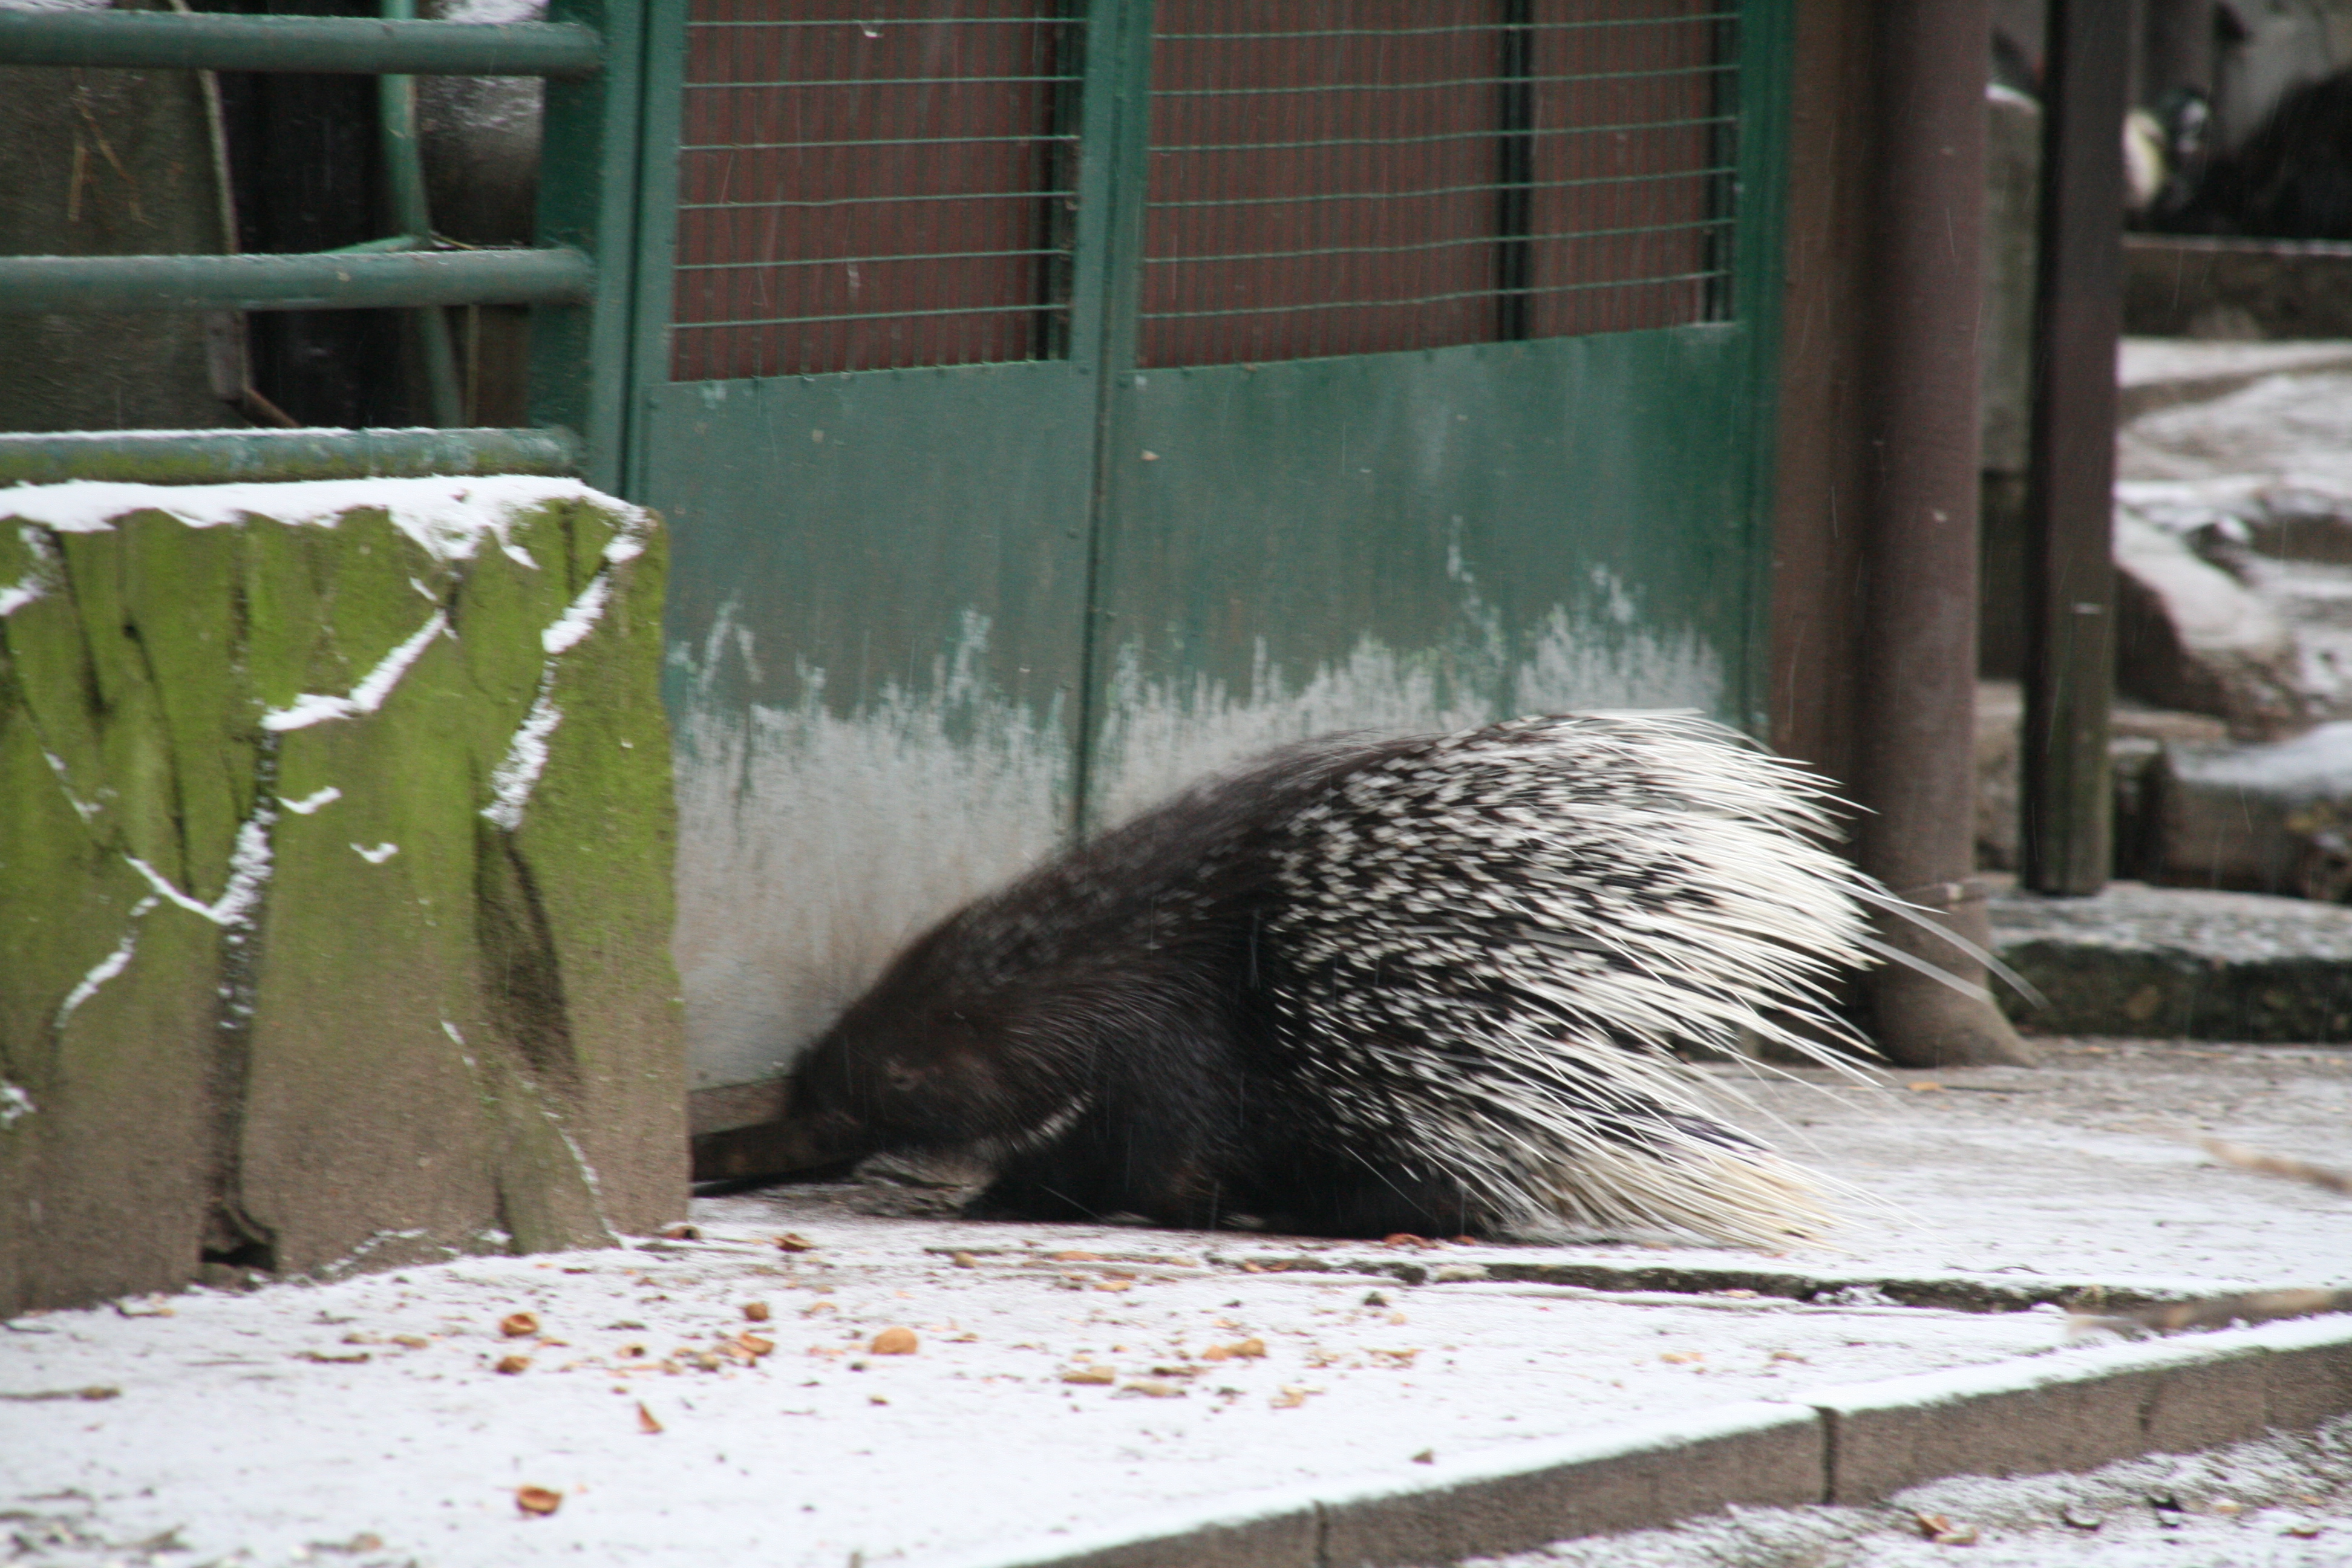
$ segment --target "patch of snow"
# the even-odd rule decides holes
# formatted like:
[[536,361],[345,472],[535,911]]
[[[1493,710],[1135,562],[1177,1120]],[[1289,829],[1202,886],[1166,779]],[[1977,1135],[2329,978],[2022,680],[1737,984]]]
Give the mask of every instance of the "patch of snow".
[[535,702],[511,739],[508,752],[490,775],[493,799],[479,815],[510,833],[520,827],[524,810],[549,758],[548,740],[563,716],[551,700],[552,668],[542,675]]
[[606,607],[610,593],[610,579],[601,571],[573,601],[560,619],[541,631],[542,648],[551,656],[567,651],[590,634]]
[[102,807],[99,802],[83,802],[73,793],[67,767],[62,759],[54,753],[45,750],[42,754],[58,781],[61,789],[71,806],[83,822],[88,823]]
[[460,1032],[454,1024],[446,1020],[443,1020],[441,1026],[449,1037],[462,1047],[466,1043]]
[[23,1116],[37,1113],[38,1108],[26,1090],[16,1084],[0,1079],[0,1129],[7,1128]]
[[441,20],[478,25],[501,25],[543,19],[546,8],[545,0],[446,0],[436,14]]
[[268,832],[275,820],[275,812],[260,805],[252,818],[241,825],[230,860],[230,876],[220,900],[208,906],[181,891],[143,859],[126,854],[124,859],[146,879],[160,898],[224,928],[247,925],[271,873],[272,853]]
[[297,815],[309,816],[343,796],[338,786],[327,785],[296,802],[280,797],[280,805],[286,809]]
[[2265,656],[2277,654],[2288,645],[2289,630],[2271,607],[2226,573],[2196,555],[2177,534],[2126,507],[2115,518],[2115,561],[2164,602],[2168,618],[2187,647],[2200,652],[2244,651]]
[[[53,1027],[62,1030],[71,1015],[100,990],[105,984],[123,972],[134,956],[139,931],[134,922],[125,932],[121,941],[110,954],[93,966],[67,995],[55,1016]],[[131,920],[135,922],[155,905],[157,899],[152,895],[140,900],[131,910]]]
[[349,845],[352,849],[371,865],[383,865],[400,851],[397,844],[386,841],[369,848],[355,843]]
[[2176,765],[2185,768],[2200,783],[2252,788],[2309,797],[2338,797],[2352,790],[2352,721],[2323,723],[2295,738],[2277,742],[2177,753]]
[[263,727],[274,731],[289,731],[327,721],[346,719],[375,711],[432,640],[449,628],[446,612],[436,610],[419,630],[384,656],[347,698],[302,693],[289,708],[269,710],[262,719]]
[[625,533],[650,526],[650,514],[572,479],[541,476],[507,476],[347,479],[173,486],[86,480],[0,489],[0,514],[64,532],[108,531],[118,518],[142,511],[159,510],[194,527],[236,526],[259,518],[291,526],[333,527],[348,511],[382,509],[395,526],[437,561],[466,560],[477,555],[486,539],[504,549],[514,515],[550,501],[585,501],[621,517]]
[[47,532],[37,527],[21,526],[17,533],[34,560],[32,567],[15,584],[0,589],[0,619],[45,596],[58,577],[59,555]]

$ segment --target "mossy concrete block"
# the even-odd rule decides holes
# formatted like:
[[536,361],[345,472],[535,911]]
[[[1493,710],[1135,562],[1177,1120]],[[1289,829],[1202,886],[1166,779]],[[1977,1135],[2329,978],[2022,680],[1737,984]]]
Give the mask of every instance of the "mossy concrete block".
[[668,953],[673,827],[666,724],[656,692],[664,541],[650,516],[564,479],[507,478],[166,488],[77,484],[0,491],[0,1313],[251,1271],[318,1275],[478,1251],[583,1246],[678,1218],[687,1194],[680,1016]]

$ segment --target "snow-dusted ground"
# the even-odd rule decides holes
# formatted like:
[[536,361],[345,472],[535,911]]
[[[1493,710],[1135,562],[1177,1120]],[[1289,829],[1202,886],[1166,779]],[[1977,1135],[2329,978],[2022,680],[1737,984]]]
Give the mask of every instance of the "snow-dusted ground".
[[[957,1558],[1306,1480],[1413,1478],[1418,1455],[1450,1457],[1907,1372],[2076,1352],[2057,1310],[1982,1314],[1886,1305],[1874,1284],[1947,1276],[2179,1291],[2352,1283],[2352,1206],[2332,1194],[2210,1164],[2188,1139],[2199,1130],[2308,1160],[2336,1160],[2352,1100],[2352,1054],[2283,1047],[2192,1050],[2105,1042],[2055,1047],[2048,1068],[1900,1075],[1887,1091],[1832,1099],[1807,1084],[1767,1087],[1758,1113],[1782,1145],[1867,1194],[1838,1247],[1780,1257],[1629,1244],[1532,1247],[1311,1243],[1263,1236],[969,1223],[934,1216],[947,1194],[905,1184],[791,1189],[698,1202],[698,1238],[552,1258],[472,1259],[316,1286],[292,1284],[20,1318],[0,1331],[0,1518],[26,1563],[728,1562],[822,1565]],[[1482,1278],[1492,1266],[1549,1262],[1808,1273],[1839,1290],[1835,1305],[1744,1294],[1610,1292]],[[913,1354],[874,1354],[875,1336],[899,1327],[917,1336]],[[551,1517],[521,1512],[522,1487],[562,1494]]]

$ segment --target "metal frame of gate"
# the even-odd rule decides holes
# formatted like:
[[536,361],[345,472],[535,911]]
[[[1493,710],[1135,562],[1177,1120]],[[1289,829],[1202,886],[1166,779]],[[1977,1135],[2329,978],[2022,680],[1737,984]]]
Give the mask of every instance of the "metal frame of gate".
[[[1761,731],[1783,132],[1790,21],[1787,0],[902,0],[888,6],[804,0],[651,0],[628,488],[674,521],[670,697],[680,736],[683,967],[703,1083],[741,1081],[775,1066],[916,924],[1050,847],[1251,748],[1319,729],[1467,722],[1529,706],[1695,704]],[[996,201],[999,219],[904,224],[878,205],[955,198]],[[957,26],[1028,28],[1028,54],[941,42]],[[1017,142],[1028,172],[992,189],[990,147]],[[1659,39],[1647,56],[1610,58],[1643,26]],[[1379,196],[1360,223],[1327,216],[1355,195]]]

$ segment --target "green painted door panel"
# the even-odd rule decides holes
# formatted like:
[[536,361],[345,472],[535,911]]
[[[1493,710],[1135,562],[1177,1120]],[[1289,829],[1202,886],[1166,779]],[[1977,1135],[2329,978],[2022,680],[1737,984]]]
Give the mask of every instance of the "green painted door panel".
[[1025,866],[1055,844],[1074,818],[1075,750],[1096,392],[1090,374],[1062,363],[670,384],[647,394],[648,460],[639,491],[674,530],[666,689],[679,748],[680,903],[677,948],[701,1085],[738,1082],[772,1073],[924,921]]
[[1744,711],[1753,550],[1758,549],[1746,391],[1754,336],[1735,324],[1273,363],[1152,370],[1123,377],[1114,403],[1097,631],[1094,741],[1087,786],[1088,820],[1112,823],[1198,774],[1257,749],[1329,730],[1452,727],[1518,712],[1583,707],[1695,707],[1734,720]]

